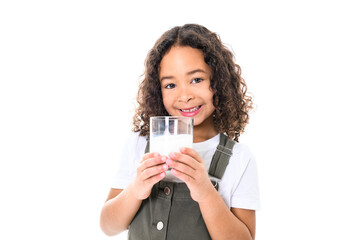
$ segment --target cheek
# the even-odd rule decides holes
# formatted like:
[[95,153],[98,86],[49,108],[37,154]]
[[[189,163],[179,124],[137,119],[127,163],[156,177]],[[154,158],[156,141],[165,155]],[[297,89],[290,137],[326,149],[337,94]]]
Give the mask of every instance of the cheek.
[[215,110],[215,108],[213,104],[212,103],[209,107],[209,110],[208,111],[212,114]]
[[210,92],[207,97],[207,102],[212,106],[210,107],[215,108],[214,105],[213,101],[214,95],[214,93],[212,92]]
[[166,109],[171,105],[171,96],[170,96],[167,94],[162,93],[162,97],[163,105],[164,105]]

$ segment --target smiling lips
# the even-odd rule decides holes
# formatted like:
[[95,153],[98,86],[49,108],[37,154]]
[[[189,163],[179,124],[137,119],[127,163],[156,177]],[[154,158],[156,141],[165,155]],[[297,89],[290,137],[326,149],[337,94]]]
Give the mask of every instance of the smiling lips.
[[181,109],[179,109],[179,110],[182,116],[189,117],[193,117],[199,113],[202,107],[202,105],[194,107],[191,108]]

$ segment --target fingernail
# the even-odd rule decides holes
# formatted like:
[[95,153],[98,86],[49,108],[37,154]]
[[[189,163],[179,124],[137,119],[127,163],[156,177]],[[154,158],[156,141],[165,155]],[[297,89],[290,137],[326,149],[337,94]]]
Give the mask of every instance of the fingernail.
[[165,162],[166,161],[166,157],[164,155],[163,157],[162,155],[161,160]]
[[180,150],[181,152],[185,152],[186,148],[185,147],[181,147]]
[[154,155],[152,156],[157,157],[161,155],[158,153],[154,153]]
[[172,152],[168,155],[172,158],[175,158],[176,157],[175,153]]

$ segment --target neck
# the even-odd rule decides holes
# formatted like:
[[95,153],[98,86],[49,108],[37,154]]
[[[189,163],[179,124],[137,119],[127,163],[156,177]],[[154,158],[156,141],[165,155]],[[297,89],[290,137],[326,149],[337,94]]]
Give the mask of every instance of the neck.
[[213,122],[212,116],[210,116],[210,117],[200,124],[195,126],[194,125],[193,134],[193,142],[196,143],[205,141],[217,135],[218,133],[215,129]]

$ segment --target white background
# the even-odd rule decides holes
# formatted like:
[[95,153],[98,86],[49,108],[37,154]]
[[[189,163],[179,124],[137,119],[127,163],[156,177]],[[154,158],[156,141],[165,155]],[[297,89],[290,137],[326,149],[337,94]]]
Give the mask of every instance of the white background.
[[[99,215],[117,167],[124,136],[129,132],[134,100],[146,55],[159,36],[171,27],[188,23],[199,23],[220,34],[223,42],[232,48],[257,106],[246,132],[240,140],[248,145],[257,157],[261,191],[262,209],[257,214],[257,239],[360,239],[358,228],[360,211],[359,178],[359,101],[360,60],[359,9],[354,1],[236,1],[176,1],[122,1],[19,1],[13,0],[0,3],[0,214],[0,239],[109,239],[99,229]],[[125,239],[125,233],[115,238]]]

